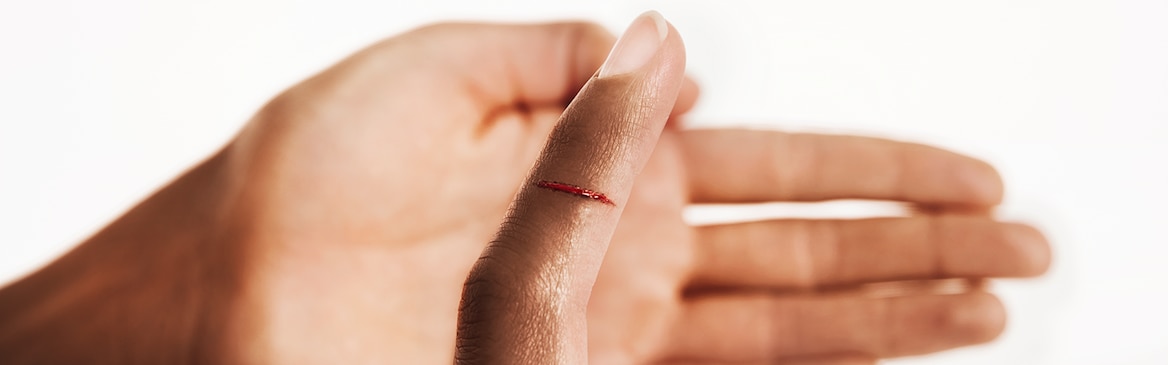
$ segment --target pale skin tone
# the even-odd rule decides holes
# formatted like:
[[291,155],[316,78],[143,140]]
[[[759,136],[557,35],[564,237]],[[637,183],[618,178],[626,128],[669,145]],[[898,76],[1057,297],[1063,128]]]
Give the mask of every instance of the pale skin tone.
[[[602,78],[596,74],[616,38],[595,25],[564,23],[540,25],[447,24],[422,28],[376,44],[276,97],[221,151],[159,191],[66,256],[0,291],[0,363],[91,363],[449,364],[456,355],[461,363],[575,363],[620,364],[676,363],[807,364],[872,363],[881,358],[927,353],[989,341],[1004,328],[1003,305],[975,285],[956,293],[873,296],[855,286],[894,280],[1018,277],[1041,275],[1049,263],[1049,245],[1032,227],[993,220],[986,212],[1002,200],[1001,178],[985,163],[936,148],[872,138],[737,130],[690,131],[671,125],[696,100],[697,88],[684,78],[684,48],[672,26],[646,65]],[[892,200],[928,207],[909,217],[851,221],[788,220],[701,227],[685,225],[680,214],[685,204],[825,200],[848,198]],[[535,188],[530,179],[564,180],[606,193],[616,206]],[[572,108],[564,109],[583,86]]]

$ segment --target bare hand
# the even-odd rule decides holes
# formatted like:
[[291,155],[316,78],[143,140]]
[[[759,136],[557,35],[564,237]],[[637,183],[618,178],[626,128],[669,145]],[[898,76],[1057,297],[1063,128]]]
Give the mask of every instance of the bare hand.
[[[384,41],[285,92],[264,108],[229,146],[52,265],[0,292],[0,351],[12,364],[29,363],[448,363],[454,354],[457,305],[470,267],[496,232],[516,189],[532,187],[524,179],[568,102],[602,63],[614,39],[596,26],[575,23],[524,26],[457,24],[430,26]],[[872,298],[860,291],[823,292],[818,289],[892,280],[1031,276],[1046,270],[1048,245],[1031,227],[996,222],[980,214],[950,214],[947,206],[987,208],[1000,202],[1002,186],[995,172],[984,163],[934,148],[868,138],[751,131],[685,131],[666,127],[657,140],[623,141],[633,135],[598,136],[595,154],[630,159],[619,175],[578,175],[606,165],[578,154],[556,163],[581,164],[561,175],[609,194],[620,209],[603,215],[604,229],[615,229],[602,265],[594,255],[572,284],[577,305],[591,265],[601,265],[587,307],[587,351],[594,364],[633,364],[663,362],[870,362],[874,358],[924,353],[987,341],[1003,328],[1002,304],[985,292]],[[809,201],[839,198],[898,200],[933,207],[933,213],[904,218],[855,221],[778,221],[694,228],[681,221],[681,208],[691,202]],[[691,107],[697,90],[681,77],[684,55],[678,33],[670,28],[652,64],[601,82],[591,92],[628,116],[644,115],[645,133],[659,127],[672,104],[674,117]],[[535,191],[568,207],[591,202],[553,192]],[[639,150],[617,155],[602,144],[618,140]],[[720,289],[696,296],[682,294],[711,286]],[[557,332],[580,337],[578,316],[569,331]],[[645,169],[637,176],[634,162],[641,158]]]

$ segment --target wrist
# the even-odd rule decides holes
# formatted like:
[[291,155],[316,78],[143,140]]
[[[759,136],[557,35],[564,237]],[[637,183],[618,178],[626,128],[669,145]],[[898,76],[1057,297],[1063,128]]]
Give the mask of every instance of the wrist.
[[44,268],[0,290],[0,363],[154,363],[223,362],[222,350],[233,330],[226,328],[241,281],[243,245],[233,223],[234,189],[226,172],[228,153],[223,152],[200,164],[148,198],[76,248]]

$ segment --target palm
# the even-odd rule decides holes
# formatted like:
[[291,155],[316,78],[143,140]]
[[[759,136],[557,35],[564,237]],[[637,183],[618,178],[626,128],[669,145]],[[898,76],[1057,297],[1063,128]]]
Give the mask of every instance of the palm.
[[[260,227],[271,227],[258,234],[264,264],[255,274],[258,303],[265,313],[283,313],[265,319],[269,345],[296,351],[279,353],[296,359],[335,363],[338,352],[353,361],[382,360],[411,363],[448,363],[453,347],[455,314],[463,280],[474,260],[494,233],[515,190],[534,160],[560,110],[556,108],[536,109],[527,114],[508,109],[492,119],[450,106],[465,102],[444,97],[442,105],[417,104],[405,114],[390,107],[371,109],[344,99],[322,97],[308,104],[280,98],[261,113],[241,143],[282,157],[274,163],[267,163],[251,181],[265,186]],[[680,219],[685,195],[676,142],[666,137],[639,184],[653,188],[632,196],[595,293],[596,309],[591,326],[607,335],[596,339],[598,353],[632,350],[631,360],[647,356],[660,339],[667,312],[686,267],[687,228]],[[270,120],[284,115],[312,115],[312,119]],[[338,114],[309,113],[292,107],[334,111]],[[410,120],[410,115],[428,115],[425,121]],[[361,134],[362,143],[354,143],[354,133]],[[362,92],[375,95],[385,91],[373,89]],[[330,125],[329,121],[345,121],[343,126]],[[385,101],[401,95],[383,95]],[[288,128],[275,134],[272,128]]]
[[[469,102],[458,98],[429,98],[395,94],[393,89],[375,87],[353,90],[381,100],[415,99],[442,103],[412,105],[406,112],[391,105],[373,108],[350,99],[314,95],[311,104],[297,102],[286,96],[267,106],[240,141],[280,157],[279,162],[269,163],[251,181],[266,186],[261,227],[270,227],[259,234],[263,266],[254,272],[257,304],[263,313],[282,313],[263,319],[260,330],[268,335],[258,347],[272,346],[281,350],[274,362],[335,363],[448,363],[452,356],[457,305],[468,270],[496,229],[516,188],[532,163],[555,117],[555,111],[537,111],[532,118],[507,112],[490,121],[473,111],[453,107]],[[286,115],[312,115],[311,119],[289,121],[276,119]],[[302,108],[333,111],[338,114],[309,113]],[[288,128],[283,133],[273,133],[273,128]]]

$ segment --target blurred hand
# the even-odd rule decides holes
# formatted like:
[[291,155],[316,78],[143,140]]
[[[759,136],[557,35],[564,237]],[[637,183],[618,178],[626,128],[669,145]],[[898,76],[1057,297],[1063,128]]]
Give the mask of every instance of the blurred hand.
[[[438,24],[385,40],[289,90],[264,107],[231,144],[57,262],[0,292],[0,363],[450,363],[461,290],[472,265],[499,228],[510,202],[574,93],[594,75],[615,40],[594,24],[562,23],[542,25]],[[962,293],[874,296],[865,290],[850,290],[866,282],[1040,275],[1048,265],[1048,245],[1032,227],[997,222],[978,212],[997,204],[1002,194],[1001,181],[989,165],[944,150],[871,138],[733,130],[687,131],[665,127],[631,190],[612,192],[622,212],[587,305],[588,354],[593,363],[869,363],[881,357],[921,354],[992,340],[1003,329],[1004,309],[993,296],[975,288]],[[848,198],[904,201],[929,208],[909,217],[857,221],[778,220],[691,228],[680,219],[685,204],[810,201]],[[676,117],[690,108],[697,88],[681,78],[685,56],[678,33],[670,27],[652,64],[593,86],[595,96],[631,111],[663,117],[662,106]]]

